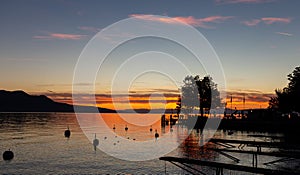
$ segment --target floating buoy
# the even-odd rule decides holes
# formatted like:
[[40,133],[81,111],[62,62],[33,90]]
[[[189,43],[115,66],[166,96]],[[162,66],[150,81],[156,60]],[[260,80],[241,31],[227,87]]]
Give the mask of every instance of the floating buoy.
[[71,131],[69,129],[69,125],[66,131],[65,129],[64,136],[68,138],[69,138],[71,134]]
[[128,131],[128,128],[126,124],[125,129],[125,131]]
[[12,160],[14,158],[14,154],[11,150],[10,152],[10,148],[9,150],[4,152],[3,155],[3,160]]
[[97,147],[99,145],[99,141],[96,137],[96,133],[95,135],[95,139],[94,137],[93,143],[94,147]]
[[152,126],[151,124],[150,131],[151,133],[152,131]]
[[158,135],[157,130],[155,130],[155,138],[157,139],[159,137],[159,133]]

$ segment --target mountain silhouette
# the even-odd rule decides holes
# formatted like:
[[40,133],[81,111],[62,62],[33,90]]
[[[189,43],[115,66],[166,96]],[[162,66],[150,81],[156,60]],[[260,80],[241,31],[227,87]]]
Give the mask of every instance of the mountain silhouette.
[[[20,90],[16,91],[12,91],[0,90],[0,112],[74,112],[73,105],[62,103],[56,102],[44,95],[30,95],[25,92]],[[78,112],[94,112],[97,108],[99,112],[104,113],[114,113],[115,111],[110,109],[102,108],[98,108],[90,106],[76,106],[76,108],[80,111],[75,111]]]

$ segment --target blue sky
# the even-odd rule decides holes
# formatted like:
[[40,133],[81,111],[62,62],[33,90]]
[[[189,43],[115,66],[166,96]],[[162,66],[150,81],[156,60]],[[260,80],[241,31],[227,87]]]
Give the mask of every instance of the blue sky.
[[272,93],[275,88],[283,88],[287,82],[286,77],[295,67],[300,65],[300,15],[299,11],[300,1],[294,0],[221,0],[201,1],[197,0],[187,1],[144,1],[140,0],[104,1],[70,1],[66,0],[40,1],[14,1],[2,0],[0,7],[0,59],[1,81],[0,88],[10,90],[21,89],[34,93],[41,93],[49,90],[57,92],[71,92],[71,86],[74,68],[81,51],[91,38],[100,30],[120,20],[133,16],[142,18],[146,15],[164,15],[184,21],[194,26],[204,35],[214,48],[220,59],[224,69],[228,91],[249,92],[255,90],[263,94]]

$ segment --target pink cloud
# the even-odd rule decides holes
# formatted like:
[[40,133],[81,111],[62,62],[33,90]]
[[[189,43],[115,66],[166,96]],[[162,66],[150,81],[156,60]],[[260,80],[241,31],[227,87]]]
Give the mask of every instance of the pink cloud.
[[208,27],[201,21],[199,20],[201,19],[197,19],[191,16],[187,17],[174,17],[171,19],[175,20],[185,23],[186,23],[193,26],[200,27]]
[[247,26],[255,26],[260,23],[261,20],[257,19],[252,19],[254,20],[246,21],[242,21],[241,23]]
[[83,38],[87,36],[85,35],[81,35],[71,34],[55,33],[51,33],[47,35],[37,35],[32,38],[39,39],[55,39],[70,40],[78,40]]
[[199,21],[204,22],[222,22],[229,19],[234,18],[231,16],[209,16],[211,17],[201,18],[203,19],[198,19]]
[[275,1],[276,0],[216,0],[214,1],[218,4],[232,4],[245,3],[249,4],[253,3],[251,4],[260,3],[267,3]]
[[246,21],[242,21],[241,23],[247,26],[255,26],[259,24],[259,23],[263,21],[266,24],[270,25],[274,23],[286,23],[286,24],[291,22],[291,18],[284,18],[268,17],[264,17],[260,19],[255,19]]
[[204,18],[194,18],[193,16],[183,17],[170,17],[172,18],[158,17],[153,15],[137,14],[133,14],[129,16],[132,17],[137,18],[139,19],[155,21],[159,21],[164,23],[175,24],[185,23],[196,27],[211,28],[213,28],[210,26],[206,24],[209,23],[218,23],[223,22],[234,17],[230,16],[212,16]]
[[283,18],[269,17],[264,17],[266,18],[262,18],[260,19],[266,23],[266,24],[281,23],[290,23],[291,22],[291,18]]
[[161,18],[158,17],[153,15],[141,14],[132,14],[128,16],[133,17],[139,19],[154,21],[158,21],[168,23],[178,23],[178,22],[172,19],[165,18],[161,17]]
[[243,24],[247,26],[255,26],[261,22],[262,21],[258,19],[255,19],[247,21],[242,21],[242,25]]

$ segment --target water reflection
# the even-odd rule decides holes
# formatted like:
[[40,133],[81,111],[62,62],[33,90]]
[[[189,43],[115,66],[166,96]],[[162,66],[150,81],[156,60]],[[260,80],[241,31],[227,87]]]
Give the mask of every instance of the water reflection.
[[[148,126],[140,126],[131,124],[112,114],[106,114],[102,115],[104,123],[98,123],[99,115],[87,114],[83,121],[94,124],[86,128],[80,128],[75,115],[70,113],[0,113],[0,149],[1,153],[9,149],[13,150],[15,154],[14,159],[8,163],[0,160],[0,173],[5,174],[75,174],[96,174],[146,174],[150,172],[153,174],[163,174],[165,164],[157,159],[147,161],[137,162],[124,161],[110,156],[96,148],[106,144],[111,150],[116,152],[119,149],[129,150],[133,148],[123,140],[129,140],[135,144],[146,141],[154,144],[157,148],[162,137],[168,136],[169,140],[179,142],[183,141],[178,148],[164,156],[186,157],[205,160],[233,163],[229,159],[208,148],[216,146],[208,144],[202,146],[205,141],[212,136],[209,130],[192,130],[182,126],[169,126],[161,127],[160,120]],[[223,132],[216,132],[215,137],[220,138],[250,140],[254,137],[247,137],[249,133],[235,132],[230,136]],[[237,155],[241,160],[240,165],[251,165],[251,155]],[[181,169],[172,166],[168,166],[168,173],[173,174],[182,173]],[[66,126],[69,126],[72,133],[71,139],[64,139],[64,133]],[[102,124],[110,129],[112,136],[102,132]],[[266,162],[274,160],[276,158],[264,157],[259,158],[259,162]],[[159,133],[159,139],[155,142],[155,132],[149,132],[151,127]],[[135,151],[148,155],[153,153],[146,152],[137,146]],[[88,138],[83,134],[82,129],[86,130]],[[275,165],[279,167],[285,166],[285,163]],[[125,132],[124,127],[127,125],[129,129]],[[300,163],[294,160],[294,164]]]
[[[138,141],[142,141],[153,140],[154,136],[147,132],[149,128],[150,127],[156,129],[159,133],[163,131],[161,131],[160,121],[155,121],[155,122],[148,125],[138,125],[130,123],[125,120],[118,114],[109,114],[105,113],[107,114],[101,114],[101,116],[107,126],[112,130],[119,136],[125,138],[134,138]],[[133,119],[138,118],[141,116],[136,116],[133,114],[124,114],[127,118],[128,121],[135,120]],[[146,116],[156,118],[157,114],[149,114]],[[127,128],[127,132],[125,132],[126,130],[126,126]],[[142,134],[137,134],[139,133],[144,133]]]
[[179,157],[184,157],[197,159],[208,160],[215,160],[216,156],[217,158],[217,153],[207,148],[212,148],[214,145],[209,142],[203,146],[205,134],[199,130],[192,130],[190,134],[183,142],[180,146],[181,156]]
[[[153,159],[158,158],[176,149],[181,142],[177,136],[176,138],[176,133],[172,134],[170,131],[170,126],[165,127],[161,127],[161,122],[159,121],[151,123],[147,126],[142,125],[142,126],[133,124],[127,122],[117,114],[77,114],[77,118],[79,122],[80,126],[84,133],[91,142],[93,141],[92,133],[96,133],[101,138],[107,138],[99,144],[98,148],[104,152],[110,155],[124,160],[135,161],[140,161],[149,160]],[[134,114],[130,114],[131,120],[140,116]],[[156,133],[149,132],[149,127],[152,125],[153,130],[156,130]],[[156,139],[154,134],[159,135],[159,139]],[[157,114],[153,114],[155,119]],[[152,113],[147,115],[151,117]]]

